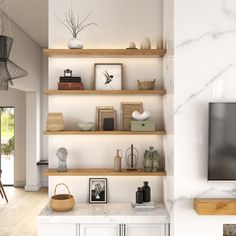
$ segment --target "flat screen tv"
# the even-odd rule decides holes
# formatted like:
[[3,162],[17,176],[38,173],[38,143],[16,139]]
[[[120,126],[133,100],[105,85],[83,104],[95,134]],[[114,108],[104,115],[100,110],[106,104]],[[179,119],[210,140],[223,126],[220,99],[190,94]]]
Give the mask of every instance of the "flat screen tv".
[[236,103],[209,103],[209,143],[208,166],[208,181],[236,181]]

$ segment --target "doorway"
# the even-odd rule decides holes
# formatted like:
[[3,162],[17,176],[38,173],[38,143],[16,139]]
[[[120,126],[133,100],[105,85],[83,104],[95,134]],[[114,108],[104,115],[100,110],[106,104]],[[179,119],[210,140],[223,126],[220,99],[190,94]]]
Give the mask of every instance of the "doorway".
[[1,156],[0,161],[0,168],[2,171],[1,181],[4,186],[13,186],[14,184],[14,150],[15,124],[15,119],[14,112],[15,114],[14,107],[7,106],[9,107],[0,107],[0,152]]

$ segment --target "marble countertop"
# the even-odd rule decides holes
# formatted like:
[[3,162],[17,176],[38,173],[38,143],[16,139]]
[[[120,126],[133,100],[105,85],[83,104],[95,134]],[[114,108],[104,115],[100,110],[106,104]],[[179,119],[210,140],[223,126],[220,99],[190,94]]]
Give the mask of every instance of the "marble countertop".
[[156,209],[133,209],[130,204],[126,203],[102,204],[76,204],[73,210],[68,212],[55,212],[50,209],[49,205],[47,205],[43,208],[38,216],[38,223],[100,223],[169,223],[169,214],[163,204],[156,204]]

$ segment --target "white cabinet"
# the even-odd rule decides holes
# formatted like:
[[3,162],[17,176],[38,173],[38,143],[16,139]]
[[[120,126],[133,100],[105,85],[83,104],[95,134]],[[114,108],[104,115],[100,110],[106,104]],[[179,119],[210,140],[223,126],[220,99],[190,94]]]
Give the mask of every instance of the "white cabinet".
[[73,236],[77,236],[76,233],[76,224],[60,224],[52,223],[54,224],[49,223],[51,224],[40,224],[38,228],[38,236]]
[[142,236],[146,235],[151,236],[168,236],[168,224],[114,224],[110,223],[112,224],[80,224],[80,235],[76,235],[79,236],[130,236]]
[[124,231],[123,229],[124,235],[122,236],[145,236],[143,235],[152,236],[168,236],[167,231],[168,224],[125,224],[123,225]]
[[121,236],[121,225],[117,224],[80,224],[80,235],[76,235],[79,236]]

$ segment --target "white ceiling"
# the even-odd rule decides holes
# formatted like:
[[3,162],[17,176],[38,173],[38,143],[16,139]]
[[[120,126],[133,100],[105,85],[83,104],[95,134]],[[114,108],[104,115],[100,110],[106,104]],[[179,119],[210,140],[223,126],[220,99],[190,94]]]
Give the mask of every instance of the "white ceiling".
[[3,5],[3,10],[9,17],[15,23],[26,33],[36,42],[42,47],[48,47],[48,0],[4,0]]

